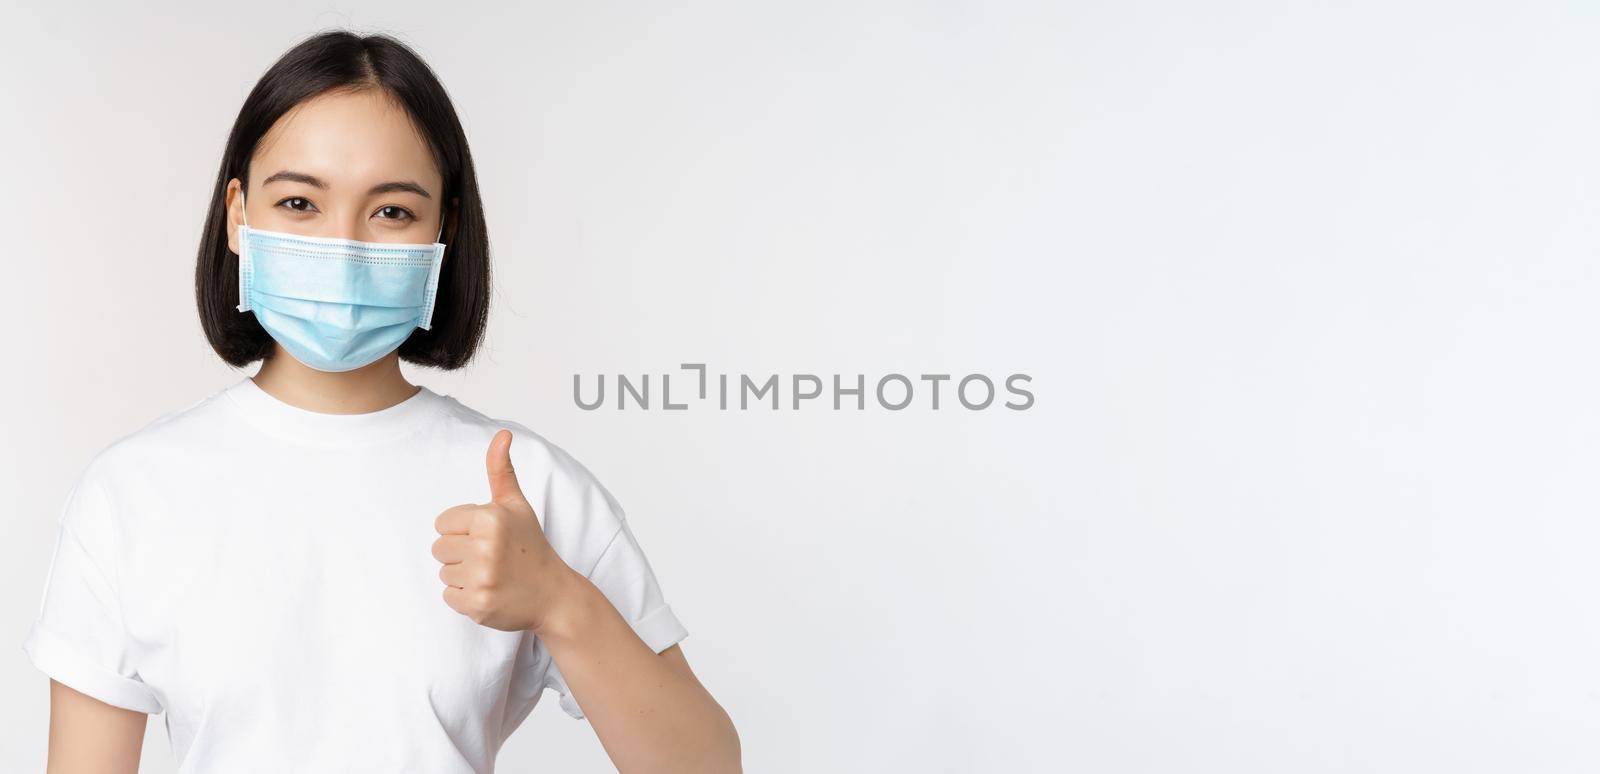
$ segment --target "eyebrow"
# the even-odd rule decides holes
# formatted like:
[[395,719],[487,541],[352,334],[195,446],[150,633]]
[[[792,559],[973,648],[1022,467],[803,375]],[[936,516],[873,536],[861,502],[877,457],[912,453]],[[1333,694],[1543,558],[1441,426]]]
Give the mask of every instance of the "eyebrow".
[[[262,183],[263,186],[280,181],[302,183],[326,190],[330,187],[326,182],[312,175],[289,170],[281,170],[265,178]],[[410,192],[415,193],[425,198],[431,199],[431,195],[422,187],[413,181],[389,181],[374,186],[367,192],[371,195],[394,192]]]

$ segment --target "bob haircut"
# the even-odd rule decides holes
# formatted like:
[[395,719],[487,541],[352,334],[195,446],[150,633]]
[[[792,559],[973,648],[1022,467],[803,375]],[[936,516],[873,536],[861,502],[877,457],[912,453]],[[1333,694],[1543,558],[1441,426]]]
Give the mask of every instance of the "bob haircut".
[[282,115],[301,102],[329,91],[382,89],[404,106],[429,144],[443,180],[441,200],[446,248],[430,331],[417,328],[398,349],[400,359],[420,366],[451,370],[466,366],[477,350],[486,327],[490,290],[489,248],[483,210],[466,137],[452,103],[434,73],[412,49],[386,34],[362,36],[341,29],[310,36],[285,53],[259,80],[245,100],[228,137],[198,251],[195,280],[197,308],[206,337],[214,351],[232,367],[272,357],[275,342],[251,313],[239,312],[238,257],[228,246],[226,199],[227,183],[235,176],[248,188],[249,162],[259,140]]

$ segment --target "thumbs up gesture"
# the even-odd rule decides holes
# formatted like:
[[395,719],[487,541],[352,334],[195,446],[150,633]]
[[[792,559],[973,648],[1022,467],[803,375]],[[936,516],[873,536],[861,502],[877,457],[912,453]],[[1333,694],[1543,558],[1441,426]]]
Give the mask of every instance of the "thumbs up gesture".
[[445,510],[436,519],[436,531],[441,535],[433,544],[432,555],[443,564],[439,574],[446,586],[443,592],[444,603],[479,624],[504,631],[539,630],[569,593],[575,573],[548,544],[534,510],[521,491],[509,454],[512,432],[502,429],[491,440],[485,464],[492,498],[489,503],[457,505]]

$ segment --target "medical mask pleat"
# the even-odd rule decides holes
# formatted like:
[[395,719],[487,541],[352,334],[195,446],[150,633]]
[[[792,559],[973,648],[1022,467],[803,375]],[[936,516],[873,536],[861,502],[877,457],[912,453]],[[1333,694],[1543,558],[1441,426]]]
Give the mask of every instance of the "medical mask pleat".
[[[360,259],[322,255],[308,255],[292,250],[283,250],[252,239],[254,266],[253,286],[259,291],[287,297],[332,303],[352,302],[358,298],[360,305],[415,308],[420,316],[428,291],[430,260],[426,255],[409,263],[369,263]],[[274,260],[259,261],[264,252],[270,254]]]
[[306,236],[250,228],[247,223],[239,227],[239,311],[252,311],[265,329],[298,360],[317,370],[336,372],[355,369],[375,361],[402,345],[415,328],[430,329],[445,245],[437,242],[431,245],[388,243]]

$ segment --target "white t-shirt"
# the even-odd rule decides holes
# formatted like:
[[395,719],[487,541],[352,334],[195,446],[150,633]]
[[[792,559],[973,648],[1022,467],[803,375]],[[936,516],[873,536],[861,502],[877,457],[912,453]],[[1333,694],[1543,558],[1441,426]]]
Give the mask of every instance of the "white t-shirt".
[[438,561],[431,555],[436,515],[453,505],[490,501],[485,461],[490,440],[501,427],[513,431],[511,455],[519,482],[556,553],[598,587],[650,649],[659,652],[686,637],[619,505],[582,464],[515,421],[493,419],[425,387],[401,404],[366,414],[325,414],[297,408],[270,396],[248,377],[179,411],[163,415],[96,453],[67,497],[38,615],[23,646],[33,663],[50,677],[106,703],[148,713],[162,713],[181,772],[491,772],[497,752],[549,687],[560,694],[560,706],[575,719],[584,717],[543,642],[529,632],[507,632],[479,625],[444,603]]

